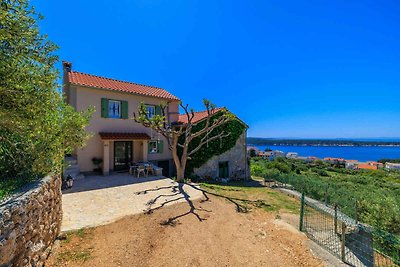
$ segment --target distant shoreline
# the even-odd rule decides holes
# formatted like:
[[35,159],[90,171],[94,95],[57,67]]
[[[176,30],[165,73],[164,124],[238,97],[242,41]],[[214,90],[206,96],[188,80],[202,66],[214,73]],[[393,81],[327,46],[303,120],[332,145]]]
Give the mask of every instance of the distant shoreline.
[[329,146],[344,147],[400,147],[400,139],[392,140],[381,139],[381,140],[361,140],[339,139],[276,139],[248,137],[246,142],[250,145],[257,146],[269,146],[267,145],[276,146],[304,146],[327,147]]
[[[248,147],[255,147],[263,151],[268,149],[281,151],[285,153],[294,152],[301,156],[314,156],[319,158],[332,157],[362,161],[377,161],[383,159],[400,159],[400,145],[376,144],[353,145],[347,144],[346,145],[340,144],[324,144],[320,145],[316,144],[304,144],[274,145],[270,143],[265,145],[249,143]],[[281,144],[277,142],[276,144]]]
[[351,144],[347,145],[343,144],[298,144],[278,143],[262,143],[254,144],[248,143],[248,146],[269,146],[267,145],[276,146],[298,146],[303,147],[307,146],[312,147],[400,147],[400,144]]

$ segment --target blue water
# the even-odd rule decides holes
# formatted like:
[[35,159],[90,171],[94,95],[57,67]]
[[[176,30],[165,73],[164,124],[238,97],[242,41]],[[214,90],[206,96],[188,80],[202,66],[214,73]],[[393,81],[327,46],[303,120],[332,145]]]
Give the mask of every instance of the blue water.
[[383,158],[396,159],[400,159],[400,147],[377,147],[371,146],[353,147],[345,146],[347,147],[337,146],[276,146],[271,145],[267,146],[255,146],[262,150],[269,148],[273,150],[279,150],[285,152],[297,152],[301,156],[314,156],[319,158],[330,157],[338,157],[346,159],[350,159],[362,161],[376,161]]

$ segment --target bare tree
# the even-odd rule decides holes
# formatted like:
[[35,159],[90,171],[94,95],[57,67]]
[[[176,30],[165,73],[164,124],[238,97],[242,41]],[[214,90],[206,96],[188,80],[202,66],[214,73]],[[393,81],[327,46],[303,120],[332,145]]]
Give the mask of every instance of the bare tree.
[[[187,121],[183,122],[169,122],[166,116],[166,111],[167,104],[161,104],[161,115],[156,115],[149,118],[144,102],[140,104],[138,114],[134,113],[134,121],[140,123],[146,127],[150,127],[167,139],[168,147],[172,152],[174,162],[177,172],[177,182],[183,182],[187,161],[191,159],[191,156],[201,149],[206,143],[217,139],[227,137],[231,133],[222,131],[217,134],[213,134],[213,131],[220,126],[234,119],[236,117],[225,108],[216,109],[214,104],[211,104],[209,100],[204,99],[203,102],[206,109],[207,115],[201,122],[205,121],[205,127],[198,130],[194,130],[193,126],[200,122],[198,121],[194,122],[195,113],[193,109],[189,109],[187,105],[183,105],[182,102],[179,103],[185,114]],[[189,143],[199,137],[199,144],[193,148],[189,148]],[[178,147],[182,149],[182,153],[178,153]],[[213,117],[218,113],[222,115]],[[181,136],[183,136],[183,140],[179,140]]]

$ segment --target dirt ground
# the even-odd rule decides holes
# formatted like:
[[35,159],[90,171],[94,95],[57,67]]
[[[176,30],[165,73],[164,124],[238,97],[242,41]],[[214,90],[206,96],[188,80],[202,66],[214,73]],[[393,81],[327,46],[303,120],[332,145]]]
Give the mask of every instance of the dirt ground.
[[60,246],[50,258],[46,266],[158,266],[326,266],[322,260],[314,256],[307,244],[307,238],[293,227],[280,218],[291,218],[288,214],[277,215],[259,208],[254,208],[249,212],[245,212],[233,201],[210,195],[208,200],[181,203],[155,210],[149,214],[143,214],[127,217],[108,225],[83,230],[68,234],[65,240],[61,241]]

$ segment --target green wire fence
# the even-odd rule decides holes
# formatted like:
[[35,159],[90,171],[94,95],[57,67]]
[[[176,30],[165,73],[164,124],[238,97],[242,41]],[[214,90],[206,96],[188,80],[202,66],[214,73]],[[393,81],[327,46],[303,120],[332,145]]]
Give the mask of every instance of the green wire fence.
[[283,189],[292,194],[301,197],[300,222],[300,230],[306,233],[308,237],[329,251],[344,262],[352,266],[400,266],[400,238],[394,235],[365,224],[359,221],[357,199],[355,199],[350,191],[343,188],[332,185],[327,186],[325,182],[311,179],[288,176],[277,176],[272,179],[269,177],[264,177],[265,181],[272,187]]

